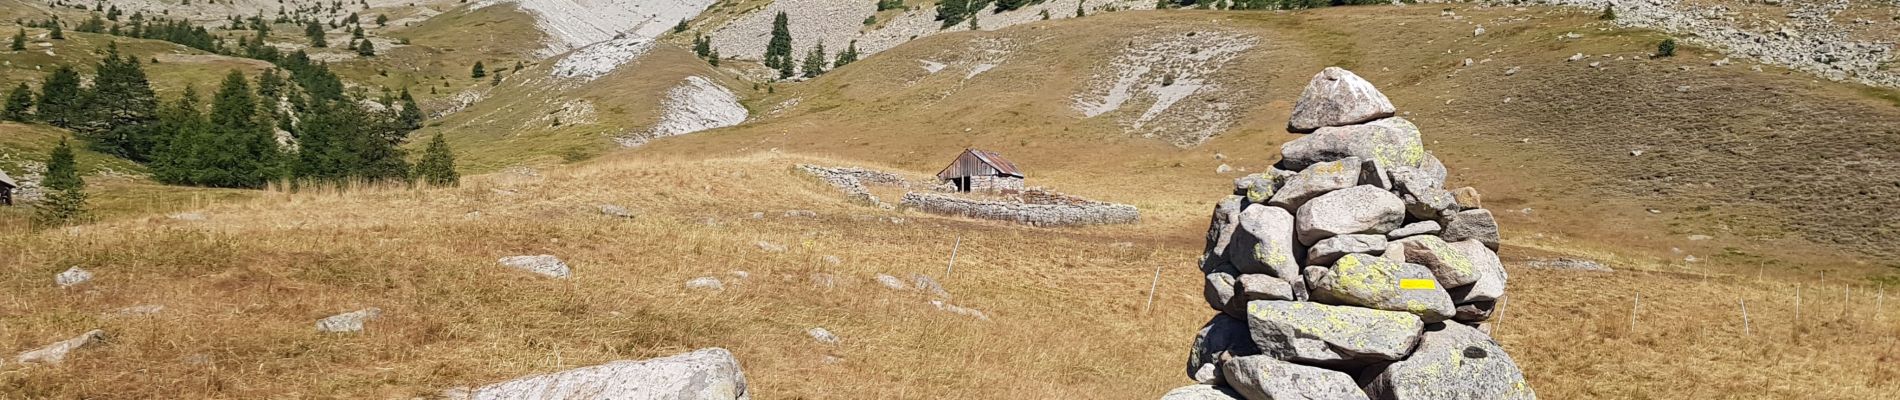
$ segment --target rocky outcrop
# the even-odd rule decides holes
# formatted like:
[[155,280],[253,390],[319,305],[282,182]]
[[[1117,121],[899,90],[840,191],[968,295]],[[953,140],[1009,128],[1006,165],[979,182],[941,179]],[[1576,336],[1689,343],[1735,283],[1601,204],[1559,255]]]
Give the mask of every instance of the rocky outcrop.
[[516,256],[504,257],[498,260],[500,264],[507,267],[526,271],[552,278],[564,279],[570,276],[570,269],[568,265],[557,257],[550,255],[536,255],[532,256]]
[[444,397],[473,400],[527,399],[671,399],[694,400],[736,400],[749,399],[749,390],[738,360],[727,349],[709,348],[668,357],[643,360],[625,360],[541,375],[530,376],[460,392],[445,393]]
[[1496,253],[1500,236],[1491,212],[1477,208],[1476,189],[1460,188],[1457,195],[1444,189],[1445,168],[1422,147],[1417,127],[1393,116],[1390,106],[1360,104],[1386,98],[1369,84],[1343,70],[1330,69],[1313,80],[1301,100],[1325,106],[1296,107],[1294,128],[1316,128],[1317,132],[1285,144],[1282,161],[1267,172],[1237,178],[1233,194],[1216,203],[1198,273],[1205,275],[1203,293],[1215,315],[1196,335],[1185,373],[1197,384],[1174,390],[1163,398],[1196,399],[1535,399],[1534,393],[1506,351],[1480,329],[1504,295],[1508,277]]

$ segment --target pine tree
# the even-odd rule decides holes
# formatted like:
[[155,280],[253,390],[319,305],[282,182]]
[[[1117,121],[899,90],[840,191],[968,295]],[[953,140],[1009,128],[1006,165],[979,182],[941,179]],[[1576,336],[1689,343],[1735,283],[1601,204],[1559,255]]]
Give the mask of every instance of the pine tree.
[[823,44],[819,43],[809,52],[804,61],[802,70],[805,78],[814,78],[825,72],[826,62],[826,56]]
[[366,39],[357,44],[356,48],[357,54],[363,57],[373,57],[376,55],[372,41]]
[[676,25],[673,29],[673,33],[682,33],[689,29],[688,21],[682,18]]
[[707,59],[710,65],[717,68],[720,64],[720,55],[717,49],[712,49]]
[[197,184],[197,169],[205,163],[197,157],[210,155],[205,147],[212,139],[208,121],[199,107],[200,98],[194,86],[188,85],[179,99],[166,105],[160,112],[160,122],[155,130],[160,140],[151,168],[154,178],[163,183],[187,185]]
[[26,33],[23,28],[20,28],[16,34],[12,39],[10,49],[13,51],[21,51],[26,50]]
[[1662,41],[1658,46],[1656,56],[1661,57],[1670,57],[1674,56],[1676,48],[1676,43],[1673,38],[1669,38]]
[[1075,17],[1079,18],[1087,16],[1085,15],[1083,0],[1077,0],[1075,12]]
[[426,184],[445,187],[454,186],[459,186],[459,175],[455,168],[453,155],[443,135],[438,132],[432,139],[420,160],[416,163],[414,176]]
[[43,199],[36,207],[32,220],[34,227],[49,228],[83,221],[87,215],[85,184],[78,174],[73,151],[67,141],[62,139],[60,143],[52,152],[47,165],[47,171],[41,183],[45,194]]
[[49,37],[55,40],[63,40],[65,39],[62,28],[56,19],[51,22]]
[[792,62],[786,61],[781,63],[778,69],[779,73],[779,79],[788,79],[796,75]]
[[[792,63],[792,38],[789,29],[789,20],[787,14],[781,11],[775,16],[770,40],[768,44],[765,56],[765,65],[772,68],[776,68],[782,71],[788,70]],[[782,74],[788,78],[790,74]]]
[[33,98],[32,89],[25,83],[21,83],[15,87],[9,95],[6,101],[3,113],[0,113],[6,120],[20,122],[24,122],[31,119],[30,109],[33,105]]
[[98,151],[142,162],[150,161],[155,141],[151,136],[151,128],[157,123],[158,99],[139,61],[130,55],[121,56],[115,42],[107,47],[107,54],[97,66],[92,89],[86,99],[83,115],[70,125]]
[[487,75],[482,62],[478,60],[474,64],[471,71],[471,77],[477,79],[485,77]]
[[47,123],[60,127],[71,127],[76,116],[80,115],[85,94],[78,73],[69,66],[61,65],[52,72],[42,85],[37,107],[38,115]]
[[942,21],[942,28],[948,28],[963,22],[971,13],[970,0],[941,0],[938,5],[938,19]]
[[379,14],[375,20],[379,27],[386,27],[389,20],[387,16],[383,14]]
[[306,35],[309,39],[312,47],[321,48],[327,47],[327,41],[325,37],[325,31],[324,26],[319,22],[313,21],[306,25]]
[[1615,20],[1616,16],[1613,5],[1606,5],[1602,12],[1597,19],[1604,20]]
[[400,127],[406,130],[413,130],[420,129],[423,123],[424,117],[417,103],[407,88],[404,88],[400,94],[400,110],[397,119]]
[[856,40],[854,40],[849,43],[847,48],[838,54],[832,69],[841,68],[848,64],[852,63],[858,60],[859,56],[859,52],[856,46]]

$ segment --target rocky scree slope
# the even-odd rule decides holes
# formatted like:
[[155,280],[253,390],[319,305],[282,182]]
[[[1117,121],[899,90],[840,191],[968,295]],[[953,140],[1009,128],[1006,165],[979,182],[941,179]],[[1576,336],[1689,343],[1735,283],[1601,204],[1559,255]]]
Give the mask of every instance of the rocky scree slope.
[[1282,160],[1267,172],[1237,178],[1233,194],[1216,203],[1199,270],[1205,274],[1204,297],[1216,314],[1199,332],[1190,351],[1186,372],[1197,384],[1170,391],[1163,399],[1535,399],[1535,394],[1508,353],[1489,336],[1486,322],[1505,295],[1507,275],[1496,253],[1499,239],[1497,225],[1473,188],[1443,189],[1447,171],[1423,146],[1418,128],[1398,116],[1390,101],[1366,81],[1345,69],[1327,68],[1312,79],[1295,104],[1288,131],[1313,132],[1281,146]]

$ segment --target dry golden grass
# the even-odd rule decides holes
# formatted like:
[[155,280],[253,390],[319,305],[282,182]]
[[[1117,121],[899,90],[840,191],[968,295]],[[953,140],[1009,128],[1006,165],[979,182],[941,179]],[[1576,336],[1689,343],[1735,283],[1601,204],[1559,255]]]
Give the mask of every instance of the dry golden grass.
[[[851,205],[829,187],[792,170],[795,163],[846,164],[850,161],[761,153],[703,160],[621,157],[532,177],[510,174],[476,176],[464,188],[443,190],[365,189],[349,193],[275,193],[205,207],[206,221],[179,221],[158,216],[5,237],[0,302],[0,350],[26,350],[96,327],[108,331],[107,342],[80,350],[65,366],[0,371],[0,392],[24,398],[115,398],[404,397],[618,359],[653,357],[706,346],[727,347],[740,357],[759,398],[1149,398],[1186,382],[1181,359],[1194,330],[1209,316],[1193,266],[1198,216],[1155,215],[1142,225],[1044,230]],[[1870,398],[1894,389],[1892,309],[1877,322],[1866,286],[1842,303],[1844,281],[1669,272],[1578,273],[1524,269],[1518,260],[1554,255],[1539,249],[1507,248],[1515,280],[1498,333],[1546,398]],[[988,322],[937,311],[918,293],[887,290],[871,280],[877,273],[936,275],[960,304],[989,313]],[[555,254],[574,266],[573,280],[551,280],[497,266],[495,258],[523,254]],[[312,324],[324,316],[372,306],[386,311],[360,335],[318,335]],[[96,281],[66,291],[51,285],[52,274],[77,265],[98,273]],[[151,317],[111,317],[112,310],[140,304],[165,304],[166,311]],[[1809,285],[1805,318],[1793,321],[1791,281]],[[686,289],[682,283],[704,275],[727,281],[721,293]],[[641,214],[630,220],[602,216],[596,205],[621,204]],[[822,326],[844,338],[835,346],[818,344],[803,333]],[[1748,300],[1754,336],[1742,337],[1736,299]],[[958,235],[964,237],[954,274],[943,275],[949,247]],[[1148,286],[1157,266],[1162,269],[1154,309],[1144,314]],[[1631,295],[1644,298],[1637,330],[1629,330]],[[834,274],[837,288],[814,287],[813,273]],[[787,253],[768,253],[754,245],[761,240],[787,246]],[[815,210],[816,220],[781,216],[793,208]],[[821,261],[826,254],[844,259],[839,266]],[[1187,197],[1148,189],[1151,196]]]

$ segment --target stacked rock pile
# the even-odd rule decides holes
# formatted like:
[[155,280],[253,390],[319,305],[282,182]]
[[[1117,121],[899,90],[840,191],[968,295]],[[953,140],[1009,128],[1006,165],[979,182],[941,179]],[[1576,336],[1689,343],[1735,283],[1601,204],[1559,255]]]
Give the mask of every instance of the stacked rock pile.
[[1359,76],[1340,68],[1327,68],[1312,79],[1295,104],[1288,130],[1308,134],[1281,146],[1282,160],[1267,172],[1236,179],[1235,192],[1215,206],[1200,269],[1205,275],[1205,298],[1217,314],[1198,332],[1187,363],[1187,372],[1198,384],[1171,391],[1163,399],[1535,399],[1534,393],[1509,355],[1489,335],[1488,321],[1495,304],[1504,297],[1507,276],[1496,254],[1499,238],[1496,222],[1471,188],[1445,189],[1446,168],[1423,148],[1419,129],[1396,114],[1388,98]]

